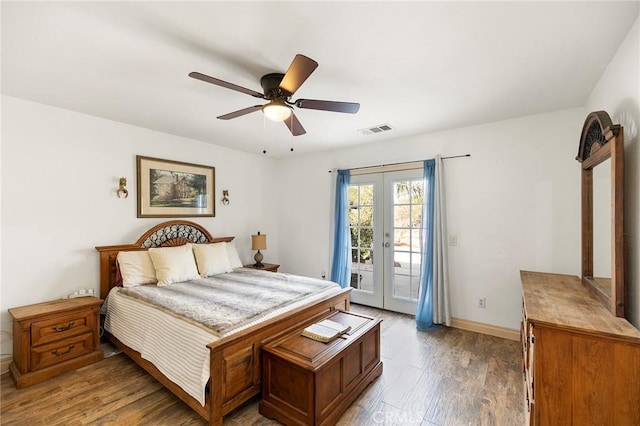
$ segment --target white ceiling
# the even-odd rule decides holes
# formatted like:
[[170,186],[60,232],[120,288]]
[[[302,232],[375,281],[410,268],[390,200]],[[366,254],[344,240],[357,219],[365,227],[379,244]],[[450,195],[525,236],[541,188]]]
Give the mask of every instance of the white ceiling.
[[[471,2],[105,2],[23,2],[2,2],[2,93],[155,130],[256,153],[266,150],[273,157],[290,156],[290,146],[299,154],[582,106],[639,13],[639,2]],[[249,96],[187,77],[189,72],[196,71],[261,92],[260,77],[268,72],[284,72],[297,52],[315,59],[320,65],[293,97],[360,102],[361,108],[357,115],[298,109],[296,113],[308,134],[293,138],[282,123],[266,122],[260,112],[225,122],[214,117],[259,103]],[[395,130],[365,137],[358,130],[388,122]]]

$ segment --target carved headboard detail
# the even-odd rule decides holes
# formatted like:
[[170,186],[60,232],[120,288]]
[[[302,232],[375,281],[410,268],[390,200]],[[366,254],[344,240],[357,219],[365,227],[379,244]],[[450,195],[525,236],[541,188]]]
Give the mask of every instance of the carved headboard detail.
[[121,251],[132,251],[147,250],[153,247],[166,247],[183,245],[187,243],[204,243],[227,242],[233,241],[234,237],[222,237],[214,238],[207,230],[197,223],[183,220],[175,220],[161,223],[153,227],[144,233],[135,243],[131,244],[107,246],[99,246],[95,248],[99,252],[100,258],[100,297],[104,299],[108,294],[112,287],[116,286],[116,262],[117,254]]

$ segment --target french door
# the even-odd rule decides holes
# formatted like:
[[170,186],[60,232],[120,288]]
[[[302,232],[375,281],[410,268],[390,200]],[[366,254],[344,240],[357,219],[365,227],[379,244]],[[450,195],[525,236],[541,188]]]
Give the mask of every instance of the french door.
[[358,175],[350,177],[349,198],[350,208],[349,212],[352,252],[351,286],[353,290],[351,294],[351,300],[356,303],[409,314],[415,314],[419,291],[419,282],[421,263],[421,220],[424,191],[423,171],[421,169]]

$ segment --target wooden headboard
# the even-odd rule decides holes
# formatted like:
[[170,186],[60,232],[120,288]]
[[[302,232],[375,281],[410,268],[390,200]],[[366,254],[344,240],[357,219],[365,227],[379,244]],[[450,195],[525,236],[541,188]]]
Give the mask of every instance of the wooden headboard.
[[183,245],[187,243],[204,243],[227,242],[233,241],[234,237],[222,237],[214,238],[207,230],[197,223],[183,220],[175,220],[161,223],[153,227],[147,231],[134,243],[130,244],[107,246],[99,246],[94,248],[99,252],[100,260],[100,297],[104,299],[112,288],[116,285],[116,260],[117,256],[120,251],[136,251],[147,250],[153,247],[166,247]]

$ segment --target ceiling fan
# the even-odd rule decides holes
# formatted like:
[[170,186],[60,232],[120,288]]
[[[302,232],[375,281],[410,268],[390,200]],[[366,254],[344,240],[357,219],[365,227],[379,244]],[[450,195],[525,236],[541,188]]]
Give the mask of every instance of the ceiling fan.
[[220,119],[227,120],[239,117],[262,109],[266,117],[274,121],[283,121],[294,137],[307,133],[294,113],[292,106],[303,109],[311,109],[356,114],[361,106],[357,103],[308,99],[289,100],[293,95],[318,66],[317,62],[301,54],[297,54],[285,74],[277,73],[266,74],[260,80],[264,93],[259,92],[196,72],[189,73],[190,77],[269,101],[267,104],[252,106],[216,117]]

